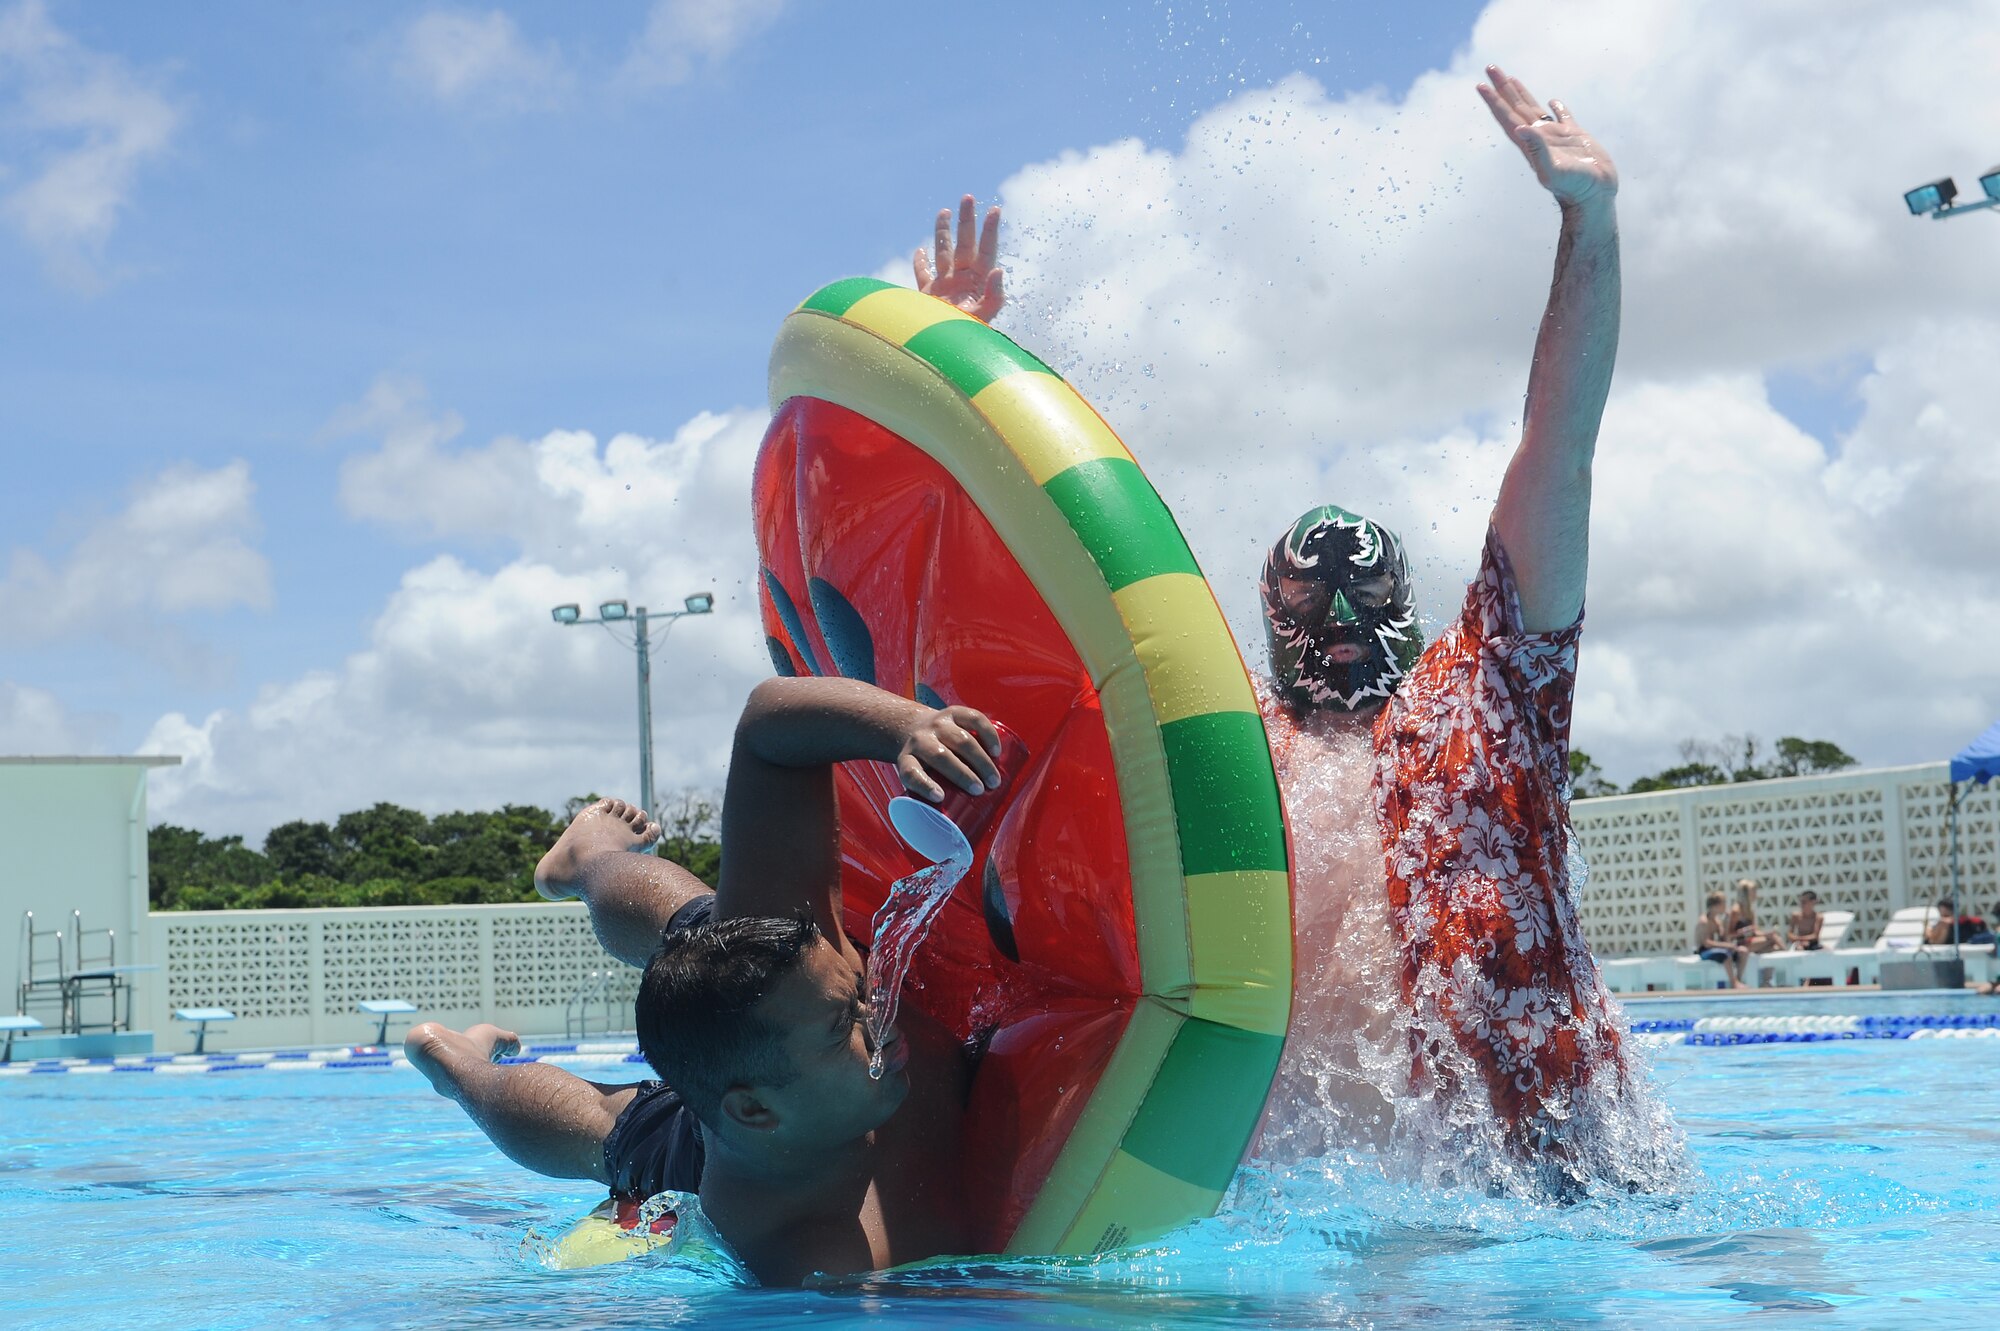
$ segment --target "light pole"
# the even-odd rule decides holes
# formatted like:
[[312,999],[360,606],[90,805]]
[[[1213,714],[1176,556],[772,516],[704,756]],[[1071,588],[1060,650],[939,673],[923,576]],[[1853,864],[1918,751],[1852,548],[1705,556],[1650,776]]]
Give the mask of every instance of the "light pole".
[[566,627],[584,624],[602,624],[611,632],[614,624],[629,623],[633,626],[638,670],[638,701],[640,736],[640,799],[647,818],[655,817],[653,781],[650,682],[650,622],[663,620],[667,626],[661,630],[661,641],[679,618],[712,613],[713,593],[705,592],[686,596],[683,610],[652,614],[642,605],[630,609],[624,599],[600,603],[597,617],[583,618],[578,603],[555,606],[550,613],[555,622]]
[[1958,204],[1953,203],[1958,191],[1953,178],[1943,178],[1904,193],[1905,203],[1912,215],[1928,215],[1936,220],[2000,207],[2000,166],[1995,166],[1980,176],[1979,182],[1986,197],[1980,200]]

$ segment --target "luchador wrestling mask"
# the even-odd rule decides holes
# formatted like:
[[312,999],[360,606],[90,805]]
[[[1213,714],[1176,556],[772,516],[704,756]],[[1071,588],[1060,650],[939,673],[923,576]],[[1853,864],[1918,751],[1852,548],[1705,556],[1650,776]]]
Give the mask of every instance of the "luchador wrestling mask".
[[1281,696],[1292,707],[1360,710],[1388,697],[1422,651],[1422,632],[1417,628],[1405,553],[1398,536],[1379,524],[1335,506],[1321,506],[1302,515],[1270,551],[1261,579],[1272,675]]

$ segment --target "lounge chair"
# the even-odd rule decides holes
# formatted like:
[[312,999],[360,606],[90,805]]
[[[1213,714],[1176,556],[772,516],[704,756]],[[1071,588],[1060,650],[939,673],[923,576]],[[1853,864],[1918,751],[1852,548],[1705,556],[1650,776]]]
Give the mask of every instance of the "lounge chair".
[[1852,970],[1859,984],[1879,984],[1879,967],[1882,959],[1914,955],[1922,948],[1925,931],[1937,920],[1935,906],[1916,906],[1895,911],[1880,936],[1871,947],[1847,947],[1830,950],[1836,978]]
[[1779,984],[1795,986],[1809,979],[1823,978],[1837,984],[1845,969],[1837,963],[1834,955],[1852,924],[1855,912],[1840,910],[1821,911],[1820,948],[1811,950],[1788,948],[1770,953],[1753,955],[1747,964],[1758,975],[1754,983],[1763,984],[1767,975]]

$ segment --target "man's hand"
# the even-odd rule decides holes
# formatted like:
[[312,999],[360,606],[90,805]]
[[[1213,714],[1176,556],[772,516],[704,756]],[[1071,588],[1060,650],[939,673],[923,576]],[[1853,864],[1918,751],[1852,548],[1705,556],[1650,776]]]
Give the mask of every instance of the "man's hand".
[[1001,738],[986,715],[969,707],[956,706],[930,711],[909,726],[895,762],[906,791],[933,804],[943,798],[945,792],[932,774],[939,774],[971,794],[981,794],[1000,785],[1000,774],[995,761],[1001,750]]
[[1486,68],[1492,84],[1478,84],[1478,91],[1494,118],[1527,159],[1539,182],[1565,207],[1609,203],[1618,188],[1617,170],[1605,150],[1575,122],[1566,106],[1560,101],[1550,101],[1546,111],[1519,79],[1508,75],[1496,65]]
[[950,209],[940,209],[935,224],[935,263],[922,247],[914,252],[913,265],[917,290],[944,300],[983,321],[991,322],[1004,305],[1003,272],[996,264],[1001,208],[996,204],[989,209],[975,241],[976,200],[968,193],[960,201],[957,243],[953,245]]

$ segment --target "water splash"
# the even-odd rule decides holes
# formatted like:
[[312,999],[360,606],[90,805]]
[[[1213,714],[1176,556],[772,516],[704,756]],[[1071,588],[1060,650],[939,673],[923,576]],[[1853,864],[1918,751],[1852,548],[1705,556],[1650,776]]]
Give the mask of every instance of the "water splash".
[[[1374,796],[1375,752],[1367,721],[1324,713],[1303,719],[1281,766],[1295,853],[1297,990],[1288,1043],[1254,1156],[1281,1166],[1363,1152],[1391,1178],[1423,1186],[1530,1199],[1574,1199],[1604,1190],[1670,1192],[1684,1185],[1688,1169],[1685,1142],[1625,1030],[1622,1009],[1607,995],[1591,1019],[1614,1030],[1625,1051],[1567,1097],[1544,1104],[1546,1145],[1524,1157],[1517,1132],[1496,1113],[1439,997],[1453,982],[1442,973],[1420,975],[1413,998],[1403,993],[1399,944],[1388,902]],[[1579,970],[1595,964],[1578,936],[1568,963]],[[1563,885],[1573,901],[1584,871],[1581,856],[1571,855],[1573,882]]]
[[873,1052],[868,1069],[870,1077],[879,1080],[884,1073],[886,1041],[899,1011],[903,981],[917,950],[928,935],[938,913],[970,866],[970,859],[938,862],[894,882],[872,921],[873,944],[867,963],[867,981],[870,1000],[866,1024]]

